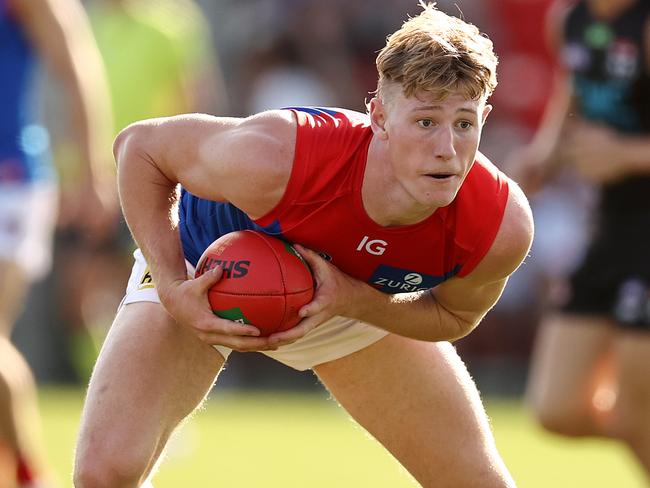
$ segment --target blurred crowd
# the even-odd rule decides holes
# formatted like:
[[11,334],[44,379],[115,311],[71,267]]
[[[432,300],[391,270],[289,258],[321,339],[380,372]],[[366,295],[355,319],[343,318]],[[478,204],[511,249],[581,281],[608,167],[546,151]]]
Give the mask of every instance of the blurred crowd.
[[[188,112],[240,116],[271,108],[300,105],[337,106],[363,111],[376,82],[374,60],[387,35],[420,9],[415,0],[329,0],[89,0],[85,3],[106,71],[114,121],[111,137],[134,120]],[[44,74],[42,85],[45,126],[50,127],[53,155],[60,170],[63,193],[52,272],[31,291],[27,307],[13,335],[42,382],[85,382],[123,291],[130,270],[132,245],[124,222],[118,222],[99,240],[86,239],[66,207],[66,193],[75,188],[79,156],[75,146],[75,136],[56,123],[63,109],[57,85]],[[550,295],[562,293],[562,276],[576,264],[589,231],[588,210],[594,198],[593,192],[567,171],[532,200],[536,221],[536,240],[530,257],[513,277],[501,301],[475,332],[457,344],[479,384],[496,392],[521,392],[541,308]],[[544,17],[552,0],[457,0],[438,2],[439,8],[476,24],[492,38],[500,58],[499,85],[490,102],[495,106],[483,135],[482,151],[506,172],[511,152],[529,141],[540,119],[552,85],[554,66],[544,40]],[[314,386],[315,380],[267,363],[265,358],[237,357],[238,366],[225,374],[224,381],[240,386]]]

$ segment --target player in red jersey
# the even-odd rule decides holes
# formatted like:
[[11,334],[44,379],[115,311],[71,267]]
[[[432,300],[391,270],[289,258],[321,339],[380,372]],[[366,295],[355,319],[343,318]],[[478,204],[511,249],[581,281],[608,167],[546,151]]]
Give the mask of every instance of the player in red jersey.
[[[521,191],[481,155],[477,155],[481,131],[491,107],[485,103],[496,84],[496,60],[491,43],[475,27],[423,3],[424,11],[391,36],[376,60],[380,78],[367,115],[333,109],[274,110],[242,119],[189,115],[136,123],[119,134],[115,147],[123,211],[140,249],[126,296],[107,339],[90,382],[76,454],[75,479],[77,487],[138,486],[149,478],[172,430],[202,402],[231,351],[259,351],[298,369],[312,369],[345,409],[400,461],[424,487],[513,487],[513,481],[497,450],[476,388],[450,342],[471,332],[500,296],[508,278],[528,253],[533,231],[530,210]],[[302,323],[288,331],[260,338],[255,327],[216,318],[210,311],[205,291],[221,277],[219,269],[194,280],[186,279],[200,253],[214,237],[237,228],[254,228],[299,242],[301,251],[315,272],[317,287],[314,300],[301,309]]]

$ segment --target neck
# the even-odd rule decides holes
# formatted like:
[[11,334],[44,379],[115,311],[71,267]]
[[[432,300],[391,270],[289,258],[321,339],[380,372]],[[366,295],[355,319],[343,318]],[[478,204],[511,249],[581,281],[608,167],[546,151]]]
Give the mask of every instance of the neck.
[[395,177],[390,157],[384,144],[374,137],[369,146],[367,163],[362,185],[362,200],[364,209],[367,215],[377,224],[385,227],[411,225],[421,222],[433,214],[437,208],[425,207],[412,199]]
[[615,17],[629,7],[637,2],[637,0],[587,0],[587,4],[594,15],[599,18],[608,20]]

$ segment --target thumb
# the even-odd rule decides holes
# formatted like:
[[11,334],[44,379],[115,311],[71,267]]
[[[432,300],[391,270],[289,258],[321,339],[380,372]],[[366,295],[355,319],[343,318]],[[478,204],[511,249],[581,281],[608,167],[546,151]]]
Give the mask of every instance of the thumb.
[[294,248],[297,250],[313,271],[315,271],[324,261],[322,257],[312,250],[298,244],[294,244]]

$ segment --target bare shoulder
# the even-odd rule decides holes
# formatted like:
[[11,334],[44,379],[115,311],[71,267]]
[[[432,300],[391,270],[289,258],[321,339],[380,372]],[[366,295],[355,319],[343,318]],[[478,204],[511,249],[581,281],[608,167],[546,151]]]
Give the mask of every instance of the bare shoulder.
[[529,252],[534,233],[534,226],[532,212],[527,199],[520,187],[513,181],[509,179],[509,195],[501,224],[496,237],[490,249],[476,269],[469,274],[468,278],[477,279],[483,282],[488,282],[502,280],[514,272],[523,261]]
[[229,185],[222,188],[222,196],[233,203],[253,217],[259,217],[273,208],[283,195],[290,177],[294,159],[296,136],[296,122],[292,113],[285,110],[276,110],[262,113],[243,119],[226,131],[215,131],[213,136],[206,138],[200,149],[200,159],[218,167],[222,177],[229,181]]
[[[266,172],[292,163],[296,138],[296,124],[293,114],[289,111],[278,110],[260,113],[246,118],[240,119],[226,131],[216,130],[212,137],[207,137],[201,148],[201,156],[209,158],[213,157],[212,150],[216,148],[221,149],[227,148],[230,155],[236,155],[240,170],[244,164],[246,169],[253,170],[257,169]],[[268,165],[268,160],[276,164]]]
[[291,111],[269,111],[245,118],[218,117],[202,114],[187,114],[164,118],[144,120],[130,125],[119,134],[114,144],[114,152],[119,169],[135,162],[144,161],[154,165],[171,183],[179,183],[190,192],[204,199],[230,202],[254,218],[259,217],[271,210],[282,198],[291,174],[295,149],[296,133],[296,122]]

